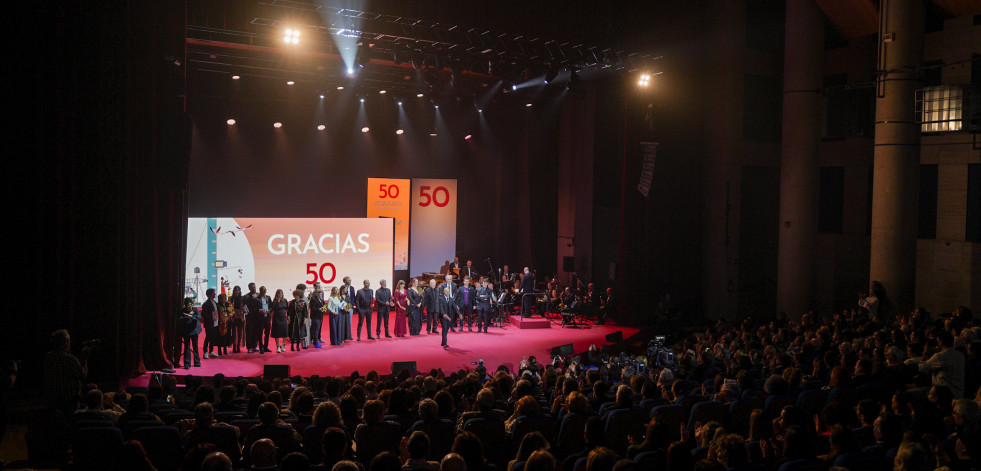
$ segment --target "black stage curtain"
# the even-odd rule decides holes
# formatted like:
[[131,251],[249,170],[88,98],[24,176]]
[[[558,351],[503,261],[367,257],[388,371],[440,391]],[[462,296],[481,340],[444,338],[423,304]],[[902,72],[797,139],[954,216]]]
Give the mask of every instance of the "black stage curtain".
[[0,332],[4,338],[0,350],[4,359],[23,359],[21,379],[27,383],[40,383],[42,361],[51,331],[67,327],[71,332],[75,352],[85,340],[100,339],[102,346],[90,359],[90,380],[97,382],[170,366],[174,316],[180,306],[190,126],[183,103],[185,3],[108,1],[97,4],[44,4],[43,13],[55,26],[38,37],[29,54],[18,55],[15,75],[24,79],[14,94],[25,99],[24,132],[15,133],[11,142],[24,145],[16,168],[7,174],[8,233],[21,240],[8,245],[8,262],[13,280],[7,300],[10,311]]

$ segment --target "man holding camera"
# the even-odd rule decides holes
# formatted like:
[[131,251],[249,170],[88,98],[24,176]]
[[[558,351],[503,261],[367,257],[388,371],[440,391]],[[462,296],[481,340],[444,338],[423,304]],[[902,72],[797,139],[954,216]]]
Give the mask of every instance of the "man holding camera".
[[78,358],[71,353],[71,338],[69,333],[65,328],[52,333],[51,338],[53,349],[46,354],[43,367],[44,377],[44,395],[49,408],[62,410],[66,417],[70,417],[78,407],[81,382],[87,375],[87,359],[91,350],[87,345],[82,349]]

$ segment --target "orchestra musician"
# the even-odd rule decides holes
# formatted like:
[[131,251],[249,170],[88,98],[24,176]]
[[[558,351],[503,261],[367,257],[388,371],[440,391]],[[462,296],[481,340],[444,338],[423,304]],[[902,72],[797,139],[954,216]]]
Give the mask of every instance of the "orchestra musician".
[[615,315],[616,311],[616,299],[613,287],[606,288],[605,296],[601,300],[601,304],[599,310],[599,317],[597,321],[598,325],[604,325],[607,319],[611,314]]
[[466,264],[460,271],[460,275],[465,278],[469,277],[472,281],[477,280],[478,274],[472,266],[472,260],[467,260]]

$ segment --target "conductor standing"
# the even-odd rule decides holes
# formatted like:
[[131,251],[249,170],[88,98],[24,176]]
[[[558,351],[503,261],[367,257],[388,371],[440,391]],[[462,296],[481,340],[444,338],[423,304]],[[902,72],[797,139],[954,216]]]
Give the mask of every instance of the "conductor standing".
[[535,291],[535,278],[528,267],[524,267],[524,273],[522,277],[520,285],[521,303],[521,318],[530,317],[533,301],[534,300],[532,295]]

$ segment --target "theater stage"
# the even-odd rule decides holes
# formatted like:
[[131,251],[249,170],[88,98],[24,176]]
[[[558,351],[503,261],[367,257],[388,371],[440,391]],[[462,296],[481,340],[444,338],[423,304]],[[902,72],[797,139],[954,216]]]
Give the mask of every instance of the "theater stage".
[[[447,373],[463,368],[472,368],[471,362],[483,359],[489,370],[503,364],[514,370],[524,356],[537,356],[540,362],[548,362],[551,348],[572,342],[575,352],[585,352],[592,343],[598,348],[605,344],[605,336],[620,330],[625,338],[635,334],[639,329],[610,325],[595,325],[588,329],[559,327],[558,323],[553,323],[550,328],[532,329],[521,329],[514,325],[490,328],[488,333],[460,332],[448,334],[449,350],[444,350],[440,345],[441,336],[437,334],[424,334],[399,338],[384,338],[373,340],[352,341],[340,346],[325,345],[320,349],[311,348],[297,352],[253,354],[239,353],[203,360],[201,368],[178,369],[177,374],[189,373],[196,376],[209,376],[219,373],[229,377],[262,375],[264,365],[290,364],[290,375],[347,375],[356,370],[363,374],[370,370],[375,370],[382,374],[390,373],[392,361],[416,361],[419,371],[426,372],[433,368],[441,368]],[[325,325],[322,335],[328,338],[328,331]],[[275,350],[274,342],[270,338],[270,349]],[[358,320],[356,315],[354,321],[355,328]]]

